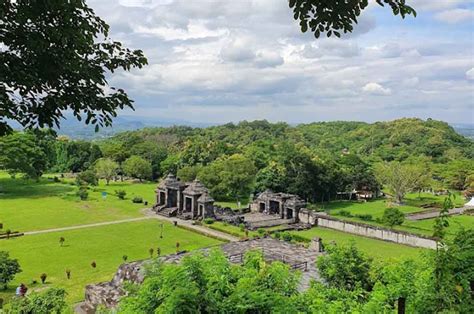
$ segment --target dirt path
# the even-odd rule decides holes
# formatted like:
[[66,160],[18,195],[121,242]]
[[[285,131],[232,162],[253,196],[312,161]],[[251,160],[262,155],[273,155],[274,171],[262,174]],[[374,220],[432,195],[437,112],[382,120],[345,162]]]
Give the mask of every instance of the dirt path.
[[153,218],[147,216],[145,217],[133,218],[120,220],[103,222],[97,223],[80,225],[65,227],[49,229],[34,231],[30,231],[24,232],[24,235],[32,235],[46,233],[65,231],[85,228],[96,227],[100,226],[117,224],[138,221],[151,219]]
[[226,233],[215,230],[201,226],[191,224],[193,222],[189,220],[183,220],[175,217],[171,218],[158,215],[149,209],[143,209],[142,212],[144,215],[144,217],[134,218],[112,221],[89,224],[80,225],[65,227],[41,230],[24,232],[24,235],[32,235],[55,232],[59,232],[71,230],[104,226],[109,225],[132,222],[145,220],[154,219],[171,222],[172,223],[176,221],[178,222],[178,225],[183,225],[190,229],[194,230],[199,233],[202,233],[209,236],[218,238],[227,241],[238,241],[239,239]]

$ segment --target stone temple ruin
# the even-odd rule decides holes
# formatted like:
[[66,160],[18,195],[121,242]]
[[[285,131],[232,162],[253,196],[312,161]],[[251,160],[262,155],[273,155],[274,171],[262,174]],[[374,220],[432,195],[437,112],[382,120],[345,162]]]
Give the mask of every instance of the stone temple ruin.
[[[301,272],[301,276],[298,289],[303,290],[309,288],[311,280],[320,280],[316,267],[315,261],[322,253],[321,239],[317,238],[313,239],[307,248],[287,242],[267,237],[251,240],[225,243],[218,246],[232,264],[242,264],[244,254],[249,251],[257,250],[261,252],[264,259],[268,262],[280,261],[286,264],[293,270],[297,270]],[[125,282],[140,284],[144,281],[144,267],[152,260],[143,260],[122,264],[118,269],[111,281],[104,282],[96,284],[87,285],[85,293],[85,301],[79,305],[80,309],[82,313],[95,313],[97,306],[104,306],[107,308],[116,308],[121,298],[126,294],[126,290],[122,287]],[[181,259],[187,255],[192,253],[182,252],[160,257],[161,261],[169,263],[179,263]],[[198,250],[206,255],[211,247]]]
[[248,229],[254,229],[262,227],[268,227],[285,224],[293,224],[299,222],[299,215],[300,209],[304,208],[307,204],[302,199],[295,195],[283,193],[277,193],[267,190],[257,195],[248,208],[243,208],[238,211],[235,211],[229,208],[223,208],[214,204],[214,200],[211,196],[208,189],[197,179],[192,182],[185,183],[181,181],[173,175],[170,174],[160,182],[156,190],[156,205],[152,208],[157,214],[169,217],[178,217],[184,219],[201,220],[207,218],[224,221],[234,224],[239,224],[244,223]]

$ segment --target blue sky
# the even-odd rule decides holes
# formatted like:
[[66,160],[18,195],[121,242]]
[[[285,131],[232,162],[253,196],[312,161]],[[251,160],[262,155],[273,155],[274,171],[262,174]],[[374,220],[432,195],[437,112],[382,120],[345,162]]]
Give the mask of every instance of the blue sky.
[[221,123],[232,121],[263,119],[293,123],[330,120],[356,120],[369,121],[388,120],[404,117],[434,118],[454,123],[474,123],[474,0],[407,0],[418,12],[417,19],[410,16],[404,20],[373,3],[363,12],[355,31],[341,39],[315,39],[310,33],[302,34],[285,0],[90,0],[89,5],[111,25],[111,38],[124,42],[130,48],[143,49],[150,63],[145,69],[114,73],[109,79],[110,85],[124,88],[135,101],[136,110],[122,113],[139,117],[183,120],[192,122]]

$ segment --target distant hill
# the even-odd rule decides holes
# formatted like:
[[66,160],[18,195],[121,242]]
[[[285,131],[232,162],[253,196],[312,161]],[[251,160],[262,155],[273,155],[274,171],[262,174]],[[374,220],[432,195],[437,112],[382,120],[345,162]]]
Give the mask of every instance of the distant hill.
[[474,140],[474,124],[451,124],[456,131],[460,134],[466,137]]
[[376,160],[404,160],[410,157],[426,156],[440,162],[460,158],[474,158],[474,141],[459,134],[447,123],[430,119],[426,120],[410,118],[405,118],[392,121],[371,123],[342,121],[328,122],[318,122],[293,126],[283,123],[271,123],[264,120],[250,122],[244,121],[237,124],[232,123],[204,128],[179,127],[165,128],[151,128],[118,134],[113,138],[122,142],[132,138],[146,140],[153,138],[158,145],[162,138],[168,139],[166,145],[172,145],[175,151],[194,151],[208,150],[209,155],[215,146],[217,155],[231,153],[248,151],[250,147],[254,147],[256,154],[265,151],[270,154],[276,147],[285,143],[300,143],[319,155],[326,154],[332,155],[347,151]]

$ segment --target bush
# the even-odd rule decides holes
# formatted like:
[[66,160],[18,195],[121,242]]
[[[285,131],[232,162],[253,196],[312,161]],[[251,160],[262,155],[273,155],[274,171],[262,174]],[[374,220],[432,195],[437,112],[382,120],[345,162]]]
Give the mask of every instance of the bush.
[[42,273],[40,276],[40,277],[42,284],[45,284],[47,278],[47,274],[46,273]]
[[119,199],[124,200],[126,195],[127,194],[125,190],[115,190],[115,194]]
[[135,196],[132,200],[133,203],[143,203],[143,198],[139,196]]
[[81,186],[77,192],[77,196],[79,196],[81,200],[87,200],[88,198],[88,194],[87,187],[85,186]]
[[372,215],[368,214],[357,214],[354,216],[362,220],[367,221],[372,221],[373,219]]
[[405,217],[403,213],[397,208],[386,208],[382,219],[383,223],[388,225],[388,226],[392,227],[396,225],[401,225],[404,221]]
[[206,218],[202,221],[206,224],[213,224],[214,222],[215,221],[211,218]]
[[98,184],[98,180],[96,175],[94,171],[90,170],[86,170],[76,175],[76,183],[78,186],[87,185],[97,186]]
[[259,228],[258,227],[257,232],[260,236],[263,236],[265,233],[265,229],[261,228]]
[[281,237],[281,236],[280,232],[276,232],[273,234],[275,239],[280,239]]
[[245,230],[245,224],[241,223],[240,225],[239,223],[239,228],[241,232],[244,232]]
[[353,217],[353,216],[349,211],[345,210],[340,210],[337,214],[344,217]]
[[288,232],[283,232],[282,235],[281,234],[283,240],[289,242],[291,242],[293,238],[293,235]]

